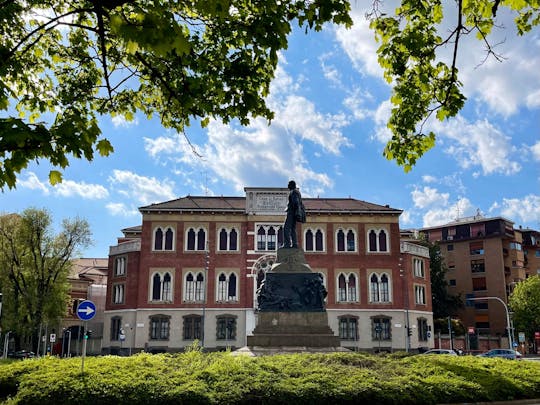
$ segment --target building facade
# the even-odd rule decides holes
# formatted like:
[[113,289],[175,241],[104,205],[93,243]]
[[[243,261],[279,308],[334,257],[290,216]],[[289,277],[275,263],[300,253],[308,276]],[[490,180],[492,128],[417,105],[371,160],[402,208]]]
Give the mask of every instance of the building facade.
[[[153,352],[178,351],[198,340],[207,349],[237,348],[245,346],[257,322],[257,290],[276,258],[276,250],[282,242],[282,224],[289,190],[280,188],[245,188],[245,197],[186,197],[140,208],[143,224],[122,230],[123,235],[109,251],[109,271],[103,340],[103,353],[136,352],[142,350]],[[400,210],[349,198],[309,198],[304,200],[308,217],[306,224],[298,224],[299,243],[312,270],[321,274],[328,293],[326,304],[330,326],[341,339],[342,346],[357,350],[402,350],[433,346],[431,296],[428,249],[410,241],[400,240],[399,221]]]
[[[56,334],[57,338],[52,353],[63,356],[74,356],[82,354],[84,331],[85,327],[92,332],[87,342],[87,354],[101,354],[101,343],[103,335],[103,316],[105,308],[108,270],[108,258],[80,258],[73,260],[68,280],[70,285],[70,303],[66,317],[62,319],[60,328]],[[77,313],[78,304],[87,299],[95,303],[96,313],[92,320],[85,323],[78,318]]]
[[513,222],[501,217],[487,218],[476,216],[462,219],[440,226],[421,229],[430,242],[438,242],[448,270],[446,277],[449,292],[454,295],[461,294],[462,298],[475,298],[474,302],[470,300],[461,311],[457,314],[466,328],[484,335],[507,335],[507,315],[504,307],[499,300],[507,305],[509,295],[517,283],[525,279],[528,274],[522,244],[522,232],[513,228]]

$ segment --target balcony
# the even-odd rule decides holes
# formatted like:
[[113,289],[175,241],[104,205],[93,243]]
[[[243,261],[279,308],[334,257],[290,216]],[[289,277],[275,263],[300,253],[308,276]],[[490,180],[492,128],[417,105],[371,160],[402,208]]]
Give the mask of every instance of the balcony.
[[141,249],[141,241],[142,240],[139,239],[135,240],[121,243],[115,246],[110,246],[109,255],[112,256],[126,253],[131,252],[140,251]]
[[401,242],[400,245],[400,252],[403,253],[407,253],[422,257],[429,258],[429,250],[427,247],[421,246],[420,245],[408,242]]

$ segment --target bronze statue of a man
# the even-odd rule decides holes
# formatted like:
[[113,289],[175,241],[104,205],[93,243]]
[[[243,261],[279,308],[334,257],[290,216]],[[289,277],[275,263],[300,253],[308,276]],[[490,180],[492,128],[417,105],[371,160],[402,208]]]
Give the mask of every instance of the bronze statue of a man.
[[288,184],[289,193],[288,200],[287,208],[286,210],[287,214],[285,222],[283,228],[284,239],[283,243],[282,248],[298,248],[296,225],[297,219],[297,214],[299,209],[302,204],[301,195],[299,191],[296,187],[296,184],[294,180],[290,180]]

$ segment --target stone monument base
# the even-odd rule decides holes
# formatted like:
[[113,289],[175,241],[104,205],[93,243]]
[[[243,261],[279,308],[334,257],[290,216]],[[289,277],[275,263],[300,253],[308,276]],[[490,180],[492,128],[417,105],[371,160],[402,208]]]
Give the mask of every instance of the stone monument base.
[[326,312],[259,312],[257,325],[253,332],[253,336],[247,336],[247,347],[263,347],[268,348],[289,347],[293,346],[298,347],[321,348],[336,348],[340,347],[340,340],[338,336],[335,336],[332,330],[328,325],[328,317]]

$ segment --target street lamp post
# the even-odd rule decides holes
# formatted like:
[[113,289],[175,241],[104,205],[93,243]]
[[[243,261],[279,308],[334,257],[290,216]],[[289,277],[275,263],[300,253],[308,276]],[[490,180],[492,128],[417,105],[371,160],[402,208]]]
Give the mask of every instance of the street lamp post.
[[513,343],[512,330],[510,320],[509,312],[508,308],[506,304],[501,298],[497,297],[493,297],[489,296],[491,297],[486,297],[468,298],[465,300],[469,301],[473,301],[488,300],[490,299],[499,301],[504,307],[505,308],[506,318],[507,328],[508,334],[509,348],[513,350]]

